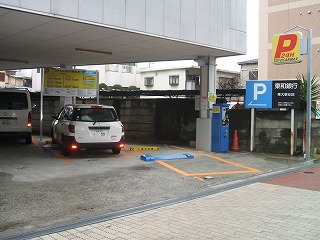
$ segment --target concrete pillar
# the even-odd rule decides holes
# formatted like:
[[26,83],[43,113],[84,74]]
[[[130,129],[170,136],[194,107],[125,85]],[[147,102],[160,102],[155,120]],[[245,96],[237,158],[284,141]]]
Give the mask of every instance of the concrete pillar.
[[[214,57],[210,57],[209,60],[209,79],[209,87],[208,92],[216,94],[216,58]],[[209,102],[209,110],[210,108],[209,116],[211,119],[212,115],[211,117],[212,109],[212,105],[215,104],[211,102],[210,104]]]
[[216,93],[216,86],[215,82],[216,76],[216,63],[215,58],[211,57],[210,58],[206,57],[207,58],[200,58],[198,61],[201,70],[200,83],[200,99],[199,103],[200,105],[199,109],[200,115],[197,119],[196,132],[196,149],[203,151],[211,152],[211,121],[212,103],[208,103],[208,92]]
[[205,59],[201,59],[198,63],[200,67],[200,108],[199,106],[200,112],[200,118],[206,118],[210,117],[208,116],[209,106],[208,101],[209,81],[209,67],[208,60],[206,57]]

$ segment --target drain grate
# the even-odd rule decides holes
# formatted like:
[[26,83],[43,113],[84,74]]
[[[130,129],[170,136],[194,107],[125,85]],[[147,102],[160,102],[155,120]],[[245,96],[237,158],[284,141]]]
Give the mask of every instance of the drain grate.
[[310,171],[306,171],[302,173],[306,174],[314,174],[314,172]]

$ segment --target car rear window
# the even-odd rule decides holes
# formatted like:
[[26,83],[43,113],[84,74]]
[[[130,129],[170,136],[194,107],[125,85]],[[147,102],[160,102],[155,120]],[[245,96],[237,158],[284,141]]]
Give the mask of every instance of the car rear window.
[[96,122],[104,122],[117,121],[118,117],[114,109],[108,108],[81,108],[77,109],[74,109],[71,120],[76,121]]
[[17,92],[0,92],[0,110],[23,110],[28,109],[28,103],[27,94],[22,92],[21,93]]

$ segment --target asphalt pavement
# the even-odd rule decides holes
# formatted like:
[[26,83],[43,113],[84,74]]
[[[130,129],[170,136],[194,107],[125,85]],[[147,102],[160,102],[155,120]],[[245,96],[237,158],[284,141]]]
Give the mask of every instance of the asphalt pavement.
[[[12,215],[19,210],[23,212],[22,218],[30,212],[34,215],[18,225],[5,228],[4,221],[0,235],[0,239],[319,239],[320,205],[316,203],[320,196],[320,166],[312,162],[305,162],[302,157],[291,157],[287,155],[262,154],[243,152],[213,153],[201,152],[191,148],[176,146],[161,145],[157,151],[150,150],[132,151],[137,145],[129,145],[117,158],[104,152],[80,153],[67,159],[61,156],[59,150],[49,153],[40,150],[41,144],[35,137],[33,146],[35,151],[25,161],[15,157],[7,144],[1,147],[5,147],[11,156],[11,163],[1,160],[1,211],[4,219],[14,219]],[[18,187],[23,194],[32,194],[35,202],[43,206],[38,208],[42,213],[33,214],[24,202],[16,211],[10,212],[11,204],[19,204],[20,200],[9,188],[13,186]],[[94,198],[100,200],[111,194],[102,189],[115,190],[116,197],[108,198],[108,206],[97,206]],[[64,205],[66,200],[75,200],[67,206],[82,206],[77,212],[68,212],[68,207]],[[184,154],[193,154],[194,158],[161,159],[170,156],[180,156]],[[140,159],[144,153],[160,159],[149,162]],[[61,205],[68,215],[52,214],[51,210],[61,212],[56,207]],[[63,193],[75,188],[72,199],[67,199]],[[78,187],[82,185],[90,185],[90,191],[83,195],[81,191],[89,189]],[[34,194],[47,187],[47,192],[40,197]],[[56,189],[61,183],[64,179],[64,188]],[[28,193],[21,189],[29,184]],[[34,221],[38,216],[45,224]],[[54,218],[43,218],[46,212]],[[120,203],[127,200],[128,204]],[[20,145],[21,150],[26,147]],[[58,201],[56,206],[53,201]]]

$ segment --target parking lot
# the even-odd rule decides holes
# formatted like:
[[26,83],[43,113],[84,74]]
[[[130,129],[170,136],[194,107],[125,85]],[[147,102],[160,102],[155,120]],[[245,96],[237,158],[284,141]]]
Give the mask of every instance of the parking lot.
[[[49,138],[45,137],[40,141],[38,136],[33,136],[33,141],[31,145],[27,145],[22,141],[0,141],[0,205],[1,215],[0,222],[0,236],[11,234],[41,227],[97,215],[104,214],[200,192],[215,185],[270,172],[285,169],[295,165],[304,164],[303,157],[291,157],[287,155],[278,155],[243,152],[211,153],[198,151],[192,148],[182,146],[134,144],[128,143],[118,156],[107,150],[100,150],[80,151],[67,157],[63,156],[60,148],[52,151],[44,151],[43,146]],[[155,161],[145,161],[141,159],[141,155],[149,154],[154,157]],[[180,158],[184,154],[190,154],[194,158]]]

